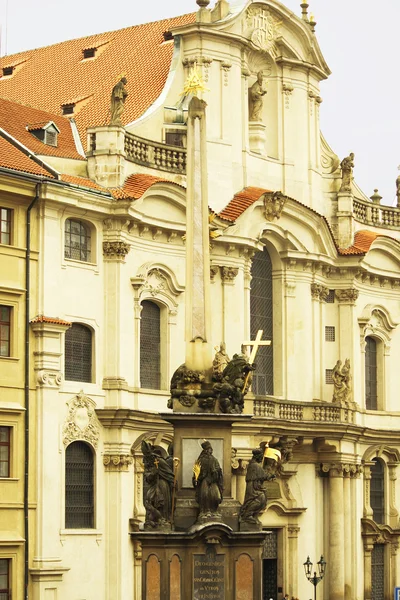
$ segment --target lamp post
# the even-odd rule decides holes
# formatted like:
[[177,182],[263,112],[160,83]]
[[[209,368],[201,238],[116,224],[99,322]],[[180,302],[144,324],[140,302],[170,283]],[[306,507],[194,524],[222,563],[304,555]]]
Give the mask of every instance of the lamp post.
[[317,563],[318,571],[318,576],[316,570],[312,575],[313,564],[310,560],[309,556],[307,557],[307,561],[303,564],[305,572],[307,578],[314,586],[314,600],[316,600],[316,588],[318,584],[324,577],[326,568],[326,564],[327,564],[322,555],[320,559]]

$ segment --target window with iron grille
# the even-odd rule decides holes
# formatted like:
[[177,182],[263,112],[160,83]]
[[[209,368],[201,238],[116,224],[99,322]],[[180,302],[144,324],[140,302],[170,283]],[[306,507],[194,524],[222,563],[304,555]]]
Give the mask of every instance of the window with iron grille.
[[325,299],[325,302],[328,303],[334,303],[335,301],[335,291],[334,289],[330,289],[328,294]]
[[91,329],[81,324],[75,323],[65,332],[65,379],[71,381],[92,382],[92,333]]
[[161,352],[160,343],[161,341],[160,328],[161,323],[159,306],[153,302],[146,300],[142,302],[142,307],[140,327],[140,384],[142,388],[156,389],[160,389],[161,385],[161,374],[160,370],[161,362]]
[[[268,252],[265,247],[262,252],[256,253],[253,260],[251,274],[252,275],[250,297],[250,323],[251,339],[255,340],[258,330],[263,330],[263,339],[273,340],[273,298],[272,275],[272,263]],[[272,395],[274,391],[273,384],[273,343],[269,346],[261,346],[258,350],[255,362],[256,368],[253,373],[252,390],[255,395]]]
[[377,458],[373,458],[373,465],[370,466],[371,471],[370,498],[370,503],[373,513],[373,518],[376,523],[380,524],[384,524],[384,504],[385,500],[384,495],[384,469],[383,462]]
[[328,384],[333,384],[333,369],[326,369],[325,372],[325,383]]
[[11,326],[11,314],[12,308],[4,305],[0,305],[0,356],[5,357],[10,357],[10,348]]
[[10,587],[11,583],[11,560],[2,558],[0,561],[0,600],[11,600],[11,591]]
[[65,239],[64,252],[65,258],[77,260],[85,262],[91,262],[91,236],[90,227],[86,224],[79,220],[71,219],[67,219],[65,223]]
[[325,329],[325,341],[334,342],[335,340],[335,327],[333,326],[326,326]]
[[0,429],[0,477],[6,478],[10,478],[10,471],[11,443],[10,445],[11,437],[11,427],[1,426]]
[[371,410],[377,410],[377,345],[376,340],[370,337],[366,337],[365,358],[365,383],[366,405],[366,409]]
[[70,444],[66,449],[65,486],[65,527],[68,529],[87,529],[94,528],[94,457],[93,452],[89,445],[84,442],[77,441]]
[[184,132],[166,132],[165,137],[165,141],[167,145],[170,145],[178,147],[184,147],[184,141],[186,136],[186,132],[182,131]]
[[374,545],[371,557],[371,593],[371,598],[374,600],[385,600],[385,544],[374,544]]
[[6,245],[11,245],[11,228],[12,210],[10,209],[0,207],[0,243]]

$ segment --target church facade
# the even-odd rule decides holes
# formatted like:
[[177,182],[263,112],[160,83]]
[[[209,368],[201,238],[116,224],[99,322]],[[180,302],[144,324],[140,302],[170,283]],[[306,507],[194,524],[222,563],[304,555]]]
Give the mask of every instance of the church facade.
[[[268,486],[268,504],[260,520],[269,534],[263,553],[263,598],[277,600],[285,595],[303,599],[313,591],[302,567],[308,555],[316,562],[322,554],[328,565],[317,592],[330,600],[389,600],[398,581],[400,492],[397,477],[400,455],[398,407],[400,335],[400,208],[381,205],[378,193],[369,199],[356,184],[357,162],[352,153],[341,161],[321,134],[319,122],[324,80],[330,75],[304,2],[298,17],[277,0],[197,2],[197,13],[0,58],[1,186],[2,191],[0,251],[8,265],[0,283],[0,507],[13,518],[0,521],[0,595],[23,599],[24,574],[33,600],[139,600],[142,596],[142,550],[129,534],[142,528],[145,519],[142,441],[168,447],[173,443],[172,428],[159,414],[167,411],[171,376],[185,360],[185,300],[197,292],[186,287],[186,185],[188,172],[187,123],[191,84],[200,86],[206,103],[207,177],[210,229],[211,344],[217,351],[222,341],[230,358],[260,331],[273,343],[258,350],[251,391],[246,395],[244,411],[254,418],[233,427],[231,471],[234,497],[243,503],[248,462],[261,441],[280,445],[287,457],[279,478]],[[26,268],[31,270],[28,332],[23,336]],[[29,259],[24,240],[29,205],[34,245]],[[147,600],[169,599],[170,590],[158,589],[147,594]],[[24,420],[30,430],[28,463],[22,431]],[[119,108],[110,104],[111,91],[117,83]],[[29,495],[23,499],[24,467],[29,476]],[[24,388],[22,366],[29,356],[29,375]],[[22,526],[24,510],[30,525],[25,532]],[[50,92],[43,81],[58,80]],[[19,500],[8,492],[18,487]]]

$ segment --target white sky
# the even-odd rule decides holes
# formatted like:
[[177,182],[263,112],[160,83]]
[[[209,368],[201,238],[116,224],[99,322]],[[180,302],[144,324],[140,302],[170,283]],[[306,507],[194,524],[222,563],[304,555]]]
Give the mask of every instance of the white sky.
[[[398,174],[397,168],[400,163],[399,77],[400,57],[400,0],[308,0],[317,22],[317,38],[332,74],[328,80],[321,83],[321,95],[324,101],[321,107],[321,128],[333,150],[342,158],[352,150],[355,154],[355,179],[369,197],[377,186],[385,204],[392,204],[395,200],[395,181]],[[95,33],[99,33],[197,10],[195,0],[119,0],[114,3],[110,0],[0,0],[1,54],[9,54]],[[284,4],[300,16],[300,0],[283,0]]]

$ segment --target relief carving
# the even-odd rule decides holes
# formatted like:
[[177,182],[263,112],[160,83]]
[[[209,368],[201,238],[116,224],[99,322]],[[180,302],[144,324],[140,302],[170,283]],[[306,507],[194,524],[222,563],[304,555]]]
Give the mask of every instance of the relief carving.
[[272,15],[268,8],[252,6],[247,10],[246,19],[243,25],[245,35],[256,47],[265,52],[275,54],[276,50],[276,41],[282,21],[280,21]]
[[312,283],[311,286],[311,292],[312,298],[316,300],[325,301],[327,297],[329,294],[329,289],[325,286],[321,285],[323,284]]
[[128,243],[121,241],[103,241],[103,256],[109,259],[114,259],[124,260],[126,255],[129,253],[130,247]]
[[221,277],[223,282],[226,283],[233,283],[239,271],[239,269],[234,267],[225,266],[221,266]]
[[348,289],[340,289],[335,291],[335,294],[339,302],[346,303],[351,303],[351,304],[355,303],[358,298],[359,294],[358,290],[354,288],[350,288]]
[[49,387],[59,387],[62,382],[62,373],[58,371],[54,371],[40,370],[37,374],[37,381],[39,385]]
[[264,215],[266,220],[270,222],[274,221],[274,219],[279,219],[286,201],[286,196],[282,195],[281,192],[265,193],[264,196]]
[[95,403],[81,391],[78,395],[68,402],[68,414],[64,424],[62,433],[64,446],[66,446],[72,442],[78,440],[87,441],[95,448],[97,448],[100,434],[100,429],[95,412]]
[[129,465],[133,464],[133,459],[132,455],[126,454],[103,454],[103,462],[106,471],[129,471]]

